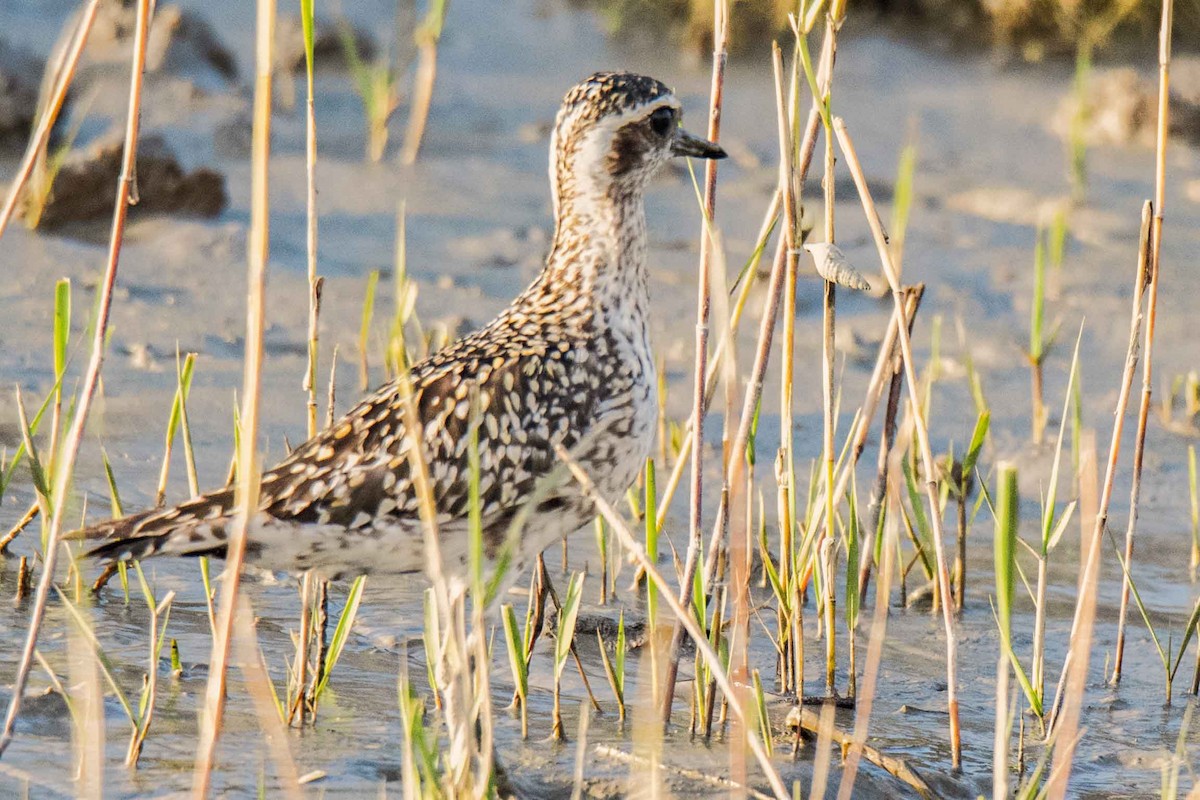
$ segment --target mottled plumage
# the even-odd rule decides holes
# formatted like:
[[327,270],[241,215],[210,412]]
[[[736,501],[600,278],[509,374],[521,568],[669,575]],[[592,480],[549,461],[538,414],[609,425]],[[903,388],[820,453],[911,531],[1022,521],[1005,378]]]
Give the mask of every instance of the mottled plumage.
[[[410,376],[436,507],[443,553],[452,571],[466,561],[469,426],[477,420],[483,529],[488,557],[496,557],[516,517],[526,513],[515,558],[517,568],[559,537],[585,524],[594,512],[559,468],[554,446],[563,446],[592,473],[601,491],[615,499],[632,483],[651,447],[657,412],[656,379],[647,328],[646,232],[642,196],[649,177],[674,154],[723,158],[720,148],[678,127],[679,103],[665,86],[650,78],[624,73],[599,73],[572,88],[559,111],[551,143],[551,177],[557,230],[545,269],[527,289],[490,324],[413,367]],[[264,568],[291,571],[316,569],[327,575],[416,572],[424,567],[422,533],[408,457],[415,433],[406,429],[401,384],[392,381],[263,475],[259,511],[247,533],[248,560]],[[99,540],[91,554],[117,560],[164,554],[222,555],[235,504],[232,490],[221,490],[168,509],[151,510],[76,532],[75,537]]]

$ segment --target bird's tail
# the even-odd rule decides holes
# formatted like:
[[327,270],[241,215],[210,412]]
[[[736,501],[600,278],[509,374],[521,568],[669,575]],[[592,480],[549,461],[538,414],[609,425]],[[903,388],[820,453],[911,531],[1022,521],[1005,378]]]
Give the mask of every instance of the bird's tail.
[[233,490],[227,489],[196,497],[176,507],[153,509],[72,532],[65,538],[96,542],[85,555],[107,561],[126,561],[160,555],[223,556],[226,546],[228,528],[232,521],[235,504]]

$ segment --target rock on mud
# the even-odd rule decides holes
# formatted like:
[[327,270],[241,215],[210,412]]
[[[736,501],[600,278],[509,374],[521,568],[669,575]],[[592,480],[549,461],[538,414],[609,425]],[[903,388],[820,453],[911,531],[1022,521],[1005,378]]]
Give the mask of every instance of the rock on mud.
[[19,148],[23,146],[34,122],[38,102],[39,84],[42,64],[33,54],[0,40],[0,148]]
[[[1144,76],[1130,67],[1096,71],[1089,79],[1081,102],[1074,93],[1067,94],[1052,119],[1052,129],[1063,138],[1071,138],[1078,113],[1083,112],[1083,137],[1088,145],[1131,144],[1153,147],[1156,139],[1158,88],[1157,76]],[[1170,133],[1200,143],[1200,61],[1184,59],[1172,66]]]
[[[186,172],[160,135],[146,135],[139,140],[136,172],[139,203],[131,209],[131,214],[180,213],[209,217],[219,214],[228,204],[224,176],[206,167]],[[123,151],[123,138],[108,136],[86,149],[69,155],[55,178],[49,199],[42,213],[40,224],[50,228],[111,216]]]
[[[146,66],[149,72],[164,71],[190,75],[210,70],[225,81],[233,82],[238,76],[235,57],[222,43],[210,25],[198,15],[171,4],[160,4],[156,7],[147,42]],[[101,3],[84,52],[84,67],[118,67],[127,71],[136,22],[136,6],[124,0],[107,0]],[[78,12],[64,26],[55,49],[56,54],[65,49],[72,37],[78,21]]]

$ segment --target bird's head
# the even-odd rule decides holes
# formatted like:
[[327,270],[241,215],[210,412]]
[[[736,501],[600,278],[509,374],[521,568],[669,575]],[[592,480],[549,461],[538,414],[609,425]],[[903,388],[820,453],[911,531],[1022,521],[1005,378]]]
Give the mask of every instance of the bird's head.
[[687,132],[681,126],[681,105],[669,88],[653,78],[624,72],[601,72],[591,76],[575,86],[567,93],[557,116],[551,143],[551,174],[556,211],[565,200],[622,200],[641,192],[652,175],[672,157],[725,158],[726,152],[716,144]]

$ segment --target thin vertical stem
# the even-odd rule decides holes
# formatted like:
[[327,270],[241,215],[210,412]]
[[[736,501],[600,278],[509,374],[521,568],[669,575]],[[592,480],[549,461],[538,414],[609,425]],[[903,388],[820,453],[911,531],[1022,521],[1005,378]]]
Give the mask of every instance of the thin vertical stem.
[[[924,470],[924,486],[930,510],[930,520],[937,564],[938,586],[946,638],[947,691],[952,767],[957,770],[961,762],[961,745],[957,687],[957,647],[953,608],[950,590],[937,485],[937,468],[933,458],[926,423],[921,412],[921,402],[908,329],[900,325],[899,338],[914,425]],[[904,298],[892,259],[886,236],[869,191],[866,180],[844,122],[836,117],[833,124],[859,193],[892,294],[896,314],[902,317],[904,313]]]
[[61,538],[63,519],[72,473],[102,369],[111,303],[123,238],[125,223],[134,185],[141,99],[150,13],[149,0],[139,0],[135,25],[128,111],[121,171],[118,181],[111,233],[104,276],[100,286],[100,294],[91,352],[72,425],[64,441],[62,459],[56,461],[53,491],[53,511],[47,534],[43,569],[37,588],[25,644],[12,688],[12,695],[0,740],[0,755],[11,742],[15,724],[35,654],[37,639],[54,577]]
[[[889,514],[882,555],[866,661],[863,678],[863,690],[855,696],[855,723],[852,735],[852,744],[846,752],[845,763],[837,797],[841,800],[850,800],[868,734],[870,719],[880,671],[883,647],[887,631],[891,582],[894,573],[895,541],[898,535],[898,522],[900,515],[897,507],[896,512]],[[898,506],[898,485],[889,495]]]
[[[793,386],[797,275],[796,238],[798,223],[796,210],[799,190],[795,185],[791,155],[795,144],[795,132],[798,127],[798,85],[800,65],[794,47],[792,72],[787,97],[783,95],[782,54],[777,44],[773,49],[780,156],[778,193],[784,201],[784,231],[789,249],[783,288],[783,325],[781,350],[780,443],[776,463],[780,539],[779,546],[779,573],[781,584],[786,588],[794,585],[794,545],[796,496],[794,457]],[[793,635],[795,627],[793,617],[798,611],[796,601],[788,611],[781,603],[778,614],[781,689],[785,692],[794,689],[801,694],[804,688],[796,685],[795,661],[798,644]]]
[[[703,438],[711,292],[712,234],[716,197],[717,161],[709,158],[705,166],[704,216],[701,240],[698,285],[692,413],[693,429],[693,445],[691,453],[691,487],[689,509],[689,540],[680,587],[680,602],[686,609],[691,603],[694,578],[702,548]],[[707,135],[710,141],[719,142],[728,38],[728,13],[727,0],[714,0],[714,41],[709,120]],[[684,630],[677,620],[672,634],[664,685],[663,713],[664,723],[670,723],[672,700],[678,673],[679,649]]]
[[[1043,790],[1048,800],[1058,800],[1066,796],[1074,754],[1078,741],[1078,726],[1083,707],[1097,601],[1100,559],[1100,547],[1103,531],[1102,517],[1106,512],[1106,503],[1102,502],[1090,542],[1080,543],[1087,554],[1078,593],[1078,601],[1070,641],[1070,647],[1064,667],[1063,689],[1059,695],[1065,695],[1061,716],[1061,727],[1056,722],[1054,735],[1056,742],[1049,777]],[[1094,463],[1094,434],[1085,439],[1084,446],[1088,449],[1083,457]],[[1092,486],[1086,486],[1080,505],[1086,507],[1094,502],[1094,490]],[[1115,427],[1119,433],[1122,408]]]
[[226,697],[227,666],[233,638],[241,573],[245,555],[247,527],[258,506],[260,483],[256,444],[259,430],[261,374],[265,320],[265,288],[269,249],[269,175],[273,46],[276,7],[275,0],[258,0],[256,19],[256,71],[252,141],[251,208],[248,255],[248,293],[246,342],[238,461],[237,512],[228,534],[223,583],[210,662],[210,670],[193,781],[193,797],[202,800],[210,794],[212,771]]
[[[834,438],[835,419],[834,374],[836,316],[836,283],[826,280],[823,287],[822,391],[823,395],[823,471],[825,487],[825,516],[822,540],[829,540],[835,533],[834,508],[837,499],[833,491],[836,453]],[[825,210],[824,227],[825,241],[832,246],[835,242],[835,161],[833,135],[830,124],[829,109],[832,85],[830,80],[823,89],[825,96],[816,99],[826,107],[826,113],[822,115],[825,135],[825,153],[823,182]],[[836,649],[836,629],[832,623],[836,592],[831,570],[825,585],[826,627],[826,694],[832,697],[835,693]],[[826,39],[829,43],[831,62],[836,56],[836,41],[838,22],[830,15],[827,19]]]
[[44,149],[65,100],[68,90],[97,14],[100,0],[91,0],[84,9],[68,49],[63,55],[54,87],[47,103],[41,110],[38,125],[31,138],[0,213],[0,237],[4,233],[11,218],[21,193],[31,174],[40,154]]
[[[1101,537],[1107,523],[1125,419],[1138,357],[1138,337],[1142,320],[1141,309],[1151,256],[1149,252],[1152,223],[1152,203],[1146,200],[1142,210],[1142,225],[1135,276],[1135,290],[1132,302],[1129,339],[1118,398],[1114,414],[1114,421],[1104,479],[1095,517],[1091,539],[1097,542]],[[1048,734],[1058,727],[1058,710],[1064,699],[1064,693],[1073,662],[1088,658],[1088,652],[1076,652],[1073,647],[1067,652],[1059,679],[1055,700],[1049,711]],[[1091,573],[1099,568],[1099,557],[1092,559],[1090,553],[1084,557],[1081,547],[1081,557],[1085,559],[1081,566],[1080,590],[1072,622],[1072,642],[1083,624],[1086,610],[1081,590],[1097,577]]]
[[[730,485],[733,459],[744,457],[754,413],[760,399],[782,293],[783,274],[786,263],[786,239],[781,239],[778,246],[764,304],[754,362],[742,409],[737,436],[730,450],[726,464],[726,486]],[[818,101],[814,100],[801,144],[795,173],[797,185],[804,185],[813,156],[820,118]],[[715,576],[728,515],[728,508],[723,502],[718,510],[704,566],[704,586],[710,587]],[[824,43],[818,73],[818,84],[823,85],[829,80],[832,72],[831,43],[827,38]]]
[[[312,0],[301,3],[302,23],[304,30],[306,83],[305,127],[306,143],[306,229],[307,271],[309,294],[308,334],[308,358],[302,386],[307,395],[306,407],[307,434],[310,439],[317,433],[317,375],[319,356],[319,317],[323,280],[317,273],[318,219],[316,204],[316,163],[317,157],[314,84],[315,56],[313,42],[315,33]],[[302,578],[300,626],[295,663],[296,694],[288,713],[289,725],[298,714],[298,723],[302,726],[305,721],[307,704],[315,693],[316,680],[309,686],[309,659],[313,630],[313,610],[319,584],[325,584],[323,580],[309,572]]]
[[1139,501],[1147,425],[1152,393],[1152,366],[1160,267],[1160,257],[1165,197],[1166,146],[1169,123],[1169,72],[1173,10],[1173,0],[1163,0],[1159,48],[1159,85],[1154,209],[1151,234],[1143,366],[1143,383],[1134,456],[1134,469],[1131,490],[1130,510],[1126,533],[1124,559],[1125,568],[1122,589],[1118,631],[1112,678],[1113,684],[1120,681],[1123,660],[1127,614],[1131,579],[1129,571],[1131,567]]

